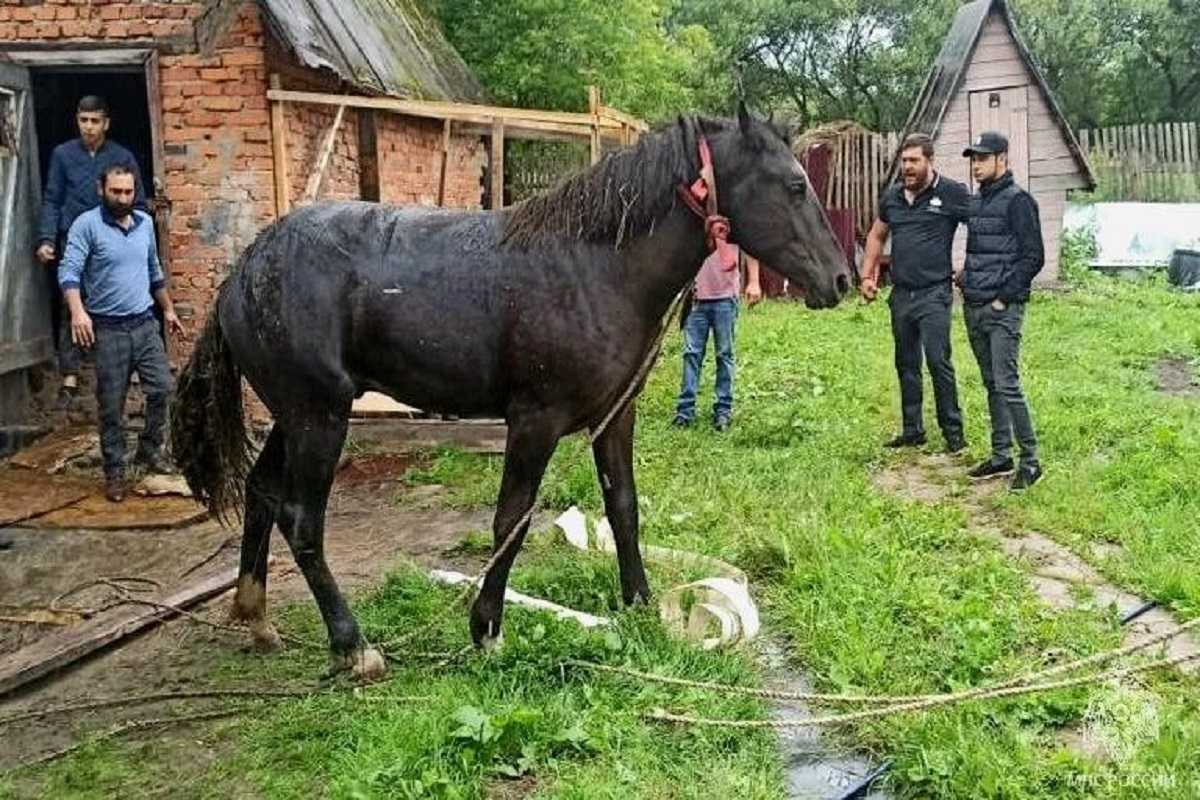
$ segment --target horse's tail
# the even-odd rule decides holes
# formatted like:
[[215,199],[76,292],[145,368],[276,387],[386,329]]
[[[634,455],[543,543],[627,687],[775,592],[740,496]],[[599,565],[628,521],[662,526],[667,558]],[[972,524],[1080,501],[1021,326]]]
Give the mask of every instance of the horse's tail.
[[222,330],[217,307],[215,303],[200,338],[179,378],[171,416],[171,445],[174,458],[194,496],[222,521],[228,521],[230,511],[240,518],[243,507],[245,483],[251,464],[252,446],[245,427],[241,387],[241,374]]

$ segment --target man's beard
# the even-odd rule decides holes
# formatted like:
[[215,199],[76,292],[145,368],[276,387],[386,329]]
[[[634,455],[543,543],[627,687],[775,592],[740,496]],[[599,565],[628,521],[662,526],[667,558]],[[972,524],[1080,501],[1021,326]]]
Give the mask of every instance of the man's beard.
[[107,196],[103,201],[106,209],[110,215],[117,219],[121,219],[131,214],[133,210],[133,204],[110,200]]

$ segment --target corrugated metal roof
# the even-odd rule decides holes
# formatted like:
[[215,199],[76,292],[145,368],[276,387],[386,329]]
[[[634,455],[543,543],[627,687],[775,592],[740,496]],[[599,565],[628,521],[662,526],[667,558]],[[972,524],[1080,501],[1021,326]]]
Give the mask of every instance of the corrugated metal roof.
[[481,85],[445,37],[437,21],[421,5],[421,0],[261,0],[269,25],[279,40],[293,51],[301,63],[309,67],[329,69],[348,82],[370,92],[410,99],[479,102],[485,99]]
[[[940,52],[932,67],[904,130],[904,134],[920,132],[935,136],[953,97],[960,88],[987,19],[993,11],[999,12],[1024,62],[1044,96],[1089,189],[1095,188],[1095,180],[1090,166],[1055,96],[1018,30],[1006,0],[974,0],[960,6]],[[895,177],[897,165],[894,161],[892,173]]]

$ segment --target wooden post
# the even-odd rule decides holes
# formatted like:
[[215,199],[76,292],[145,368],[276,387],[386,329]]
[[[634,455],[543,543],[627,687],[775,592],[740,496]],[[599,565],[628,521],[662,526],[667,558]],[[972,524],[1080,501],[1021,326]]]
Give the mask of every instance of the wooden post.
[[590,164],[595,165],[601,158],[601,147],[599,121],[601,102],[599,87],[589,85],[588,89],[589,97],[589,111],[592,116],[592,123],[590,141]]
[[445,194],[451,141],[452,127],[452,120],[446,119],[443,124],[443,130],[442,147],[437,204],[440,208],[445,206]]
[[504,207],[503,193],[505,184],[504,177],[504,121],[500,118],[494,118],[492,125],[491,146],[490,151],[491,209],[499,209]]
[[304,203],[310,203],[316,200],[327,166],[336,143],[336,138],[343,119],[346,107],[343,105],[338,107],[334,120],[326,134],[321,146],[316,163],[307,183],[304,198]]
[[[285,111],[285,104],[281,101],[271,101],[271,126],[272,130],[275,201],[277,219],[287,214],[290,209],[290,185],[288,175],[287,150],[286,139],[287,133]],[[281,80],[278,74],[271,74],[269,80],[272,89],[281,89]]]

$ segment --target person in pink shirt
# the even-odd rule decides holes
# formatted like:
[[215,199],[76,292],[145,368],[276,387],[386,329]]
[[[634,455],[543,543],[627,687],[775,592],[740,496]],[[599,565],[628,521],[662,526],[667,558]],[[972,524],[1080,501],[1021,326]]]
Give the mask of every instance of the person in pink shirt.
[[[682,382],[673,425],[682,428],[690,427],[694,422],[698,385],[710,330],[713,334],[716,363],[715,399],[712,420],[713,427],[722,433],[731,425],[733,398],[735,329],[740,291],[740,266],[727,269],[722,266],[717,254],[713,253],[705,260],[697,276],[690,310],[683,324],[683,369]],[[746,300],[751,307],[762,299],[758,261],[738,249],[738,265],[746,264]]]

